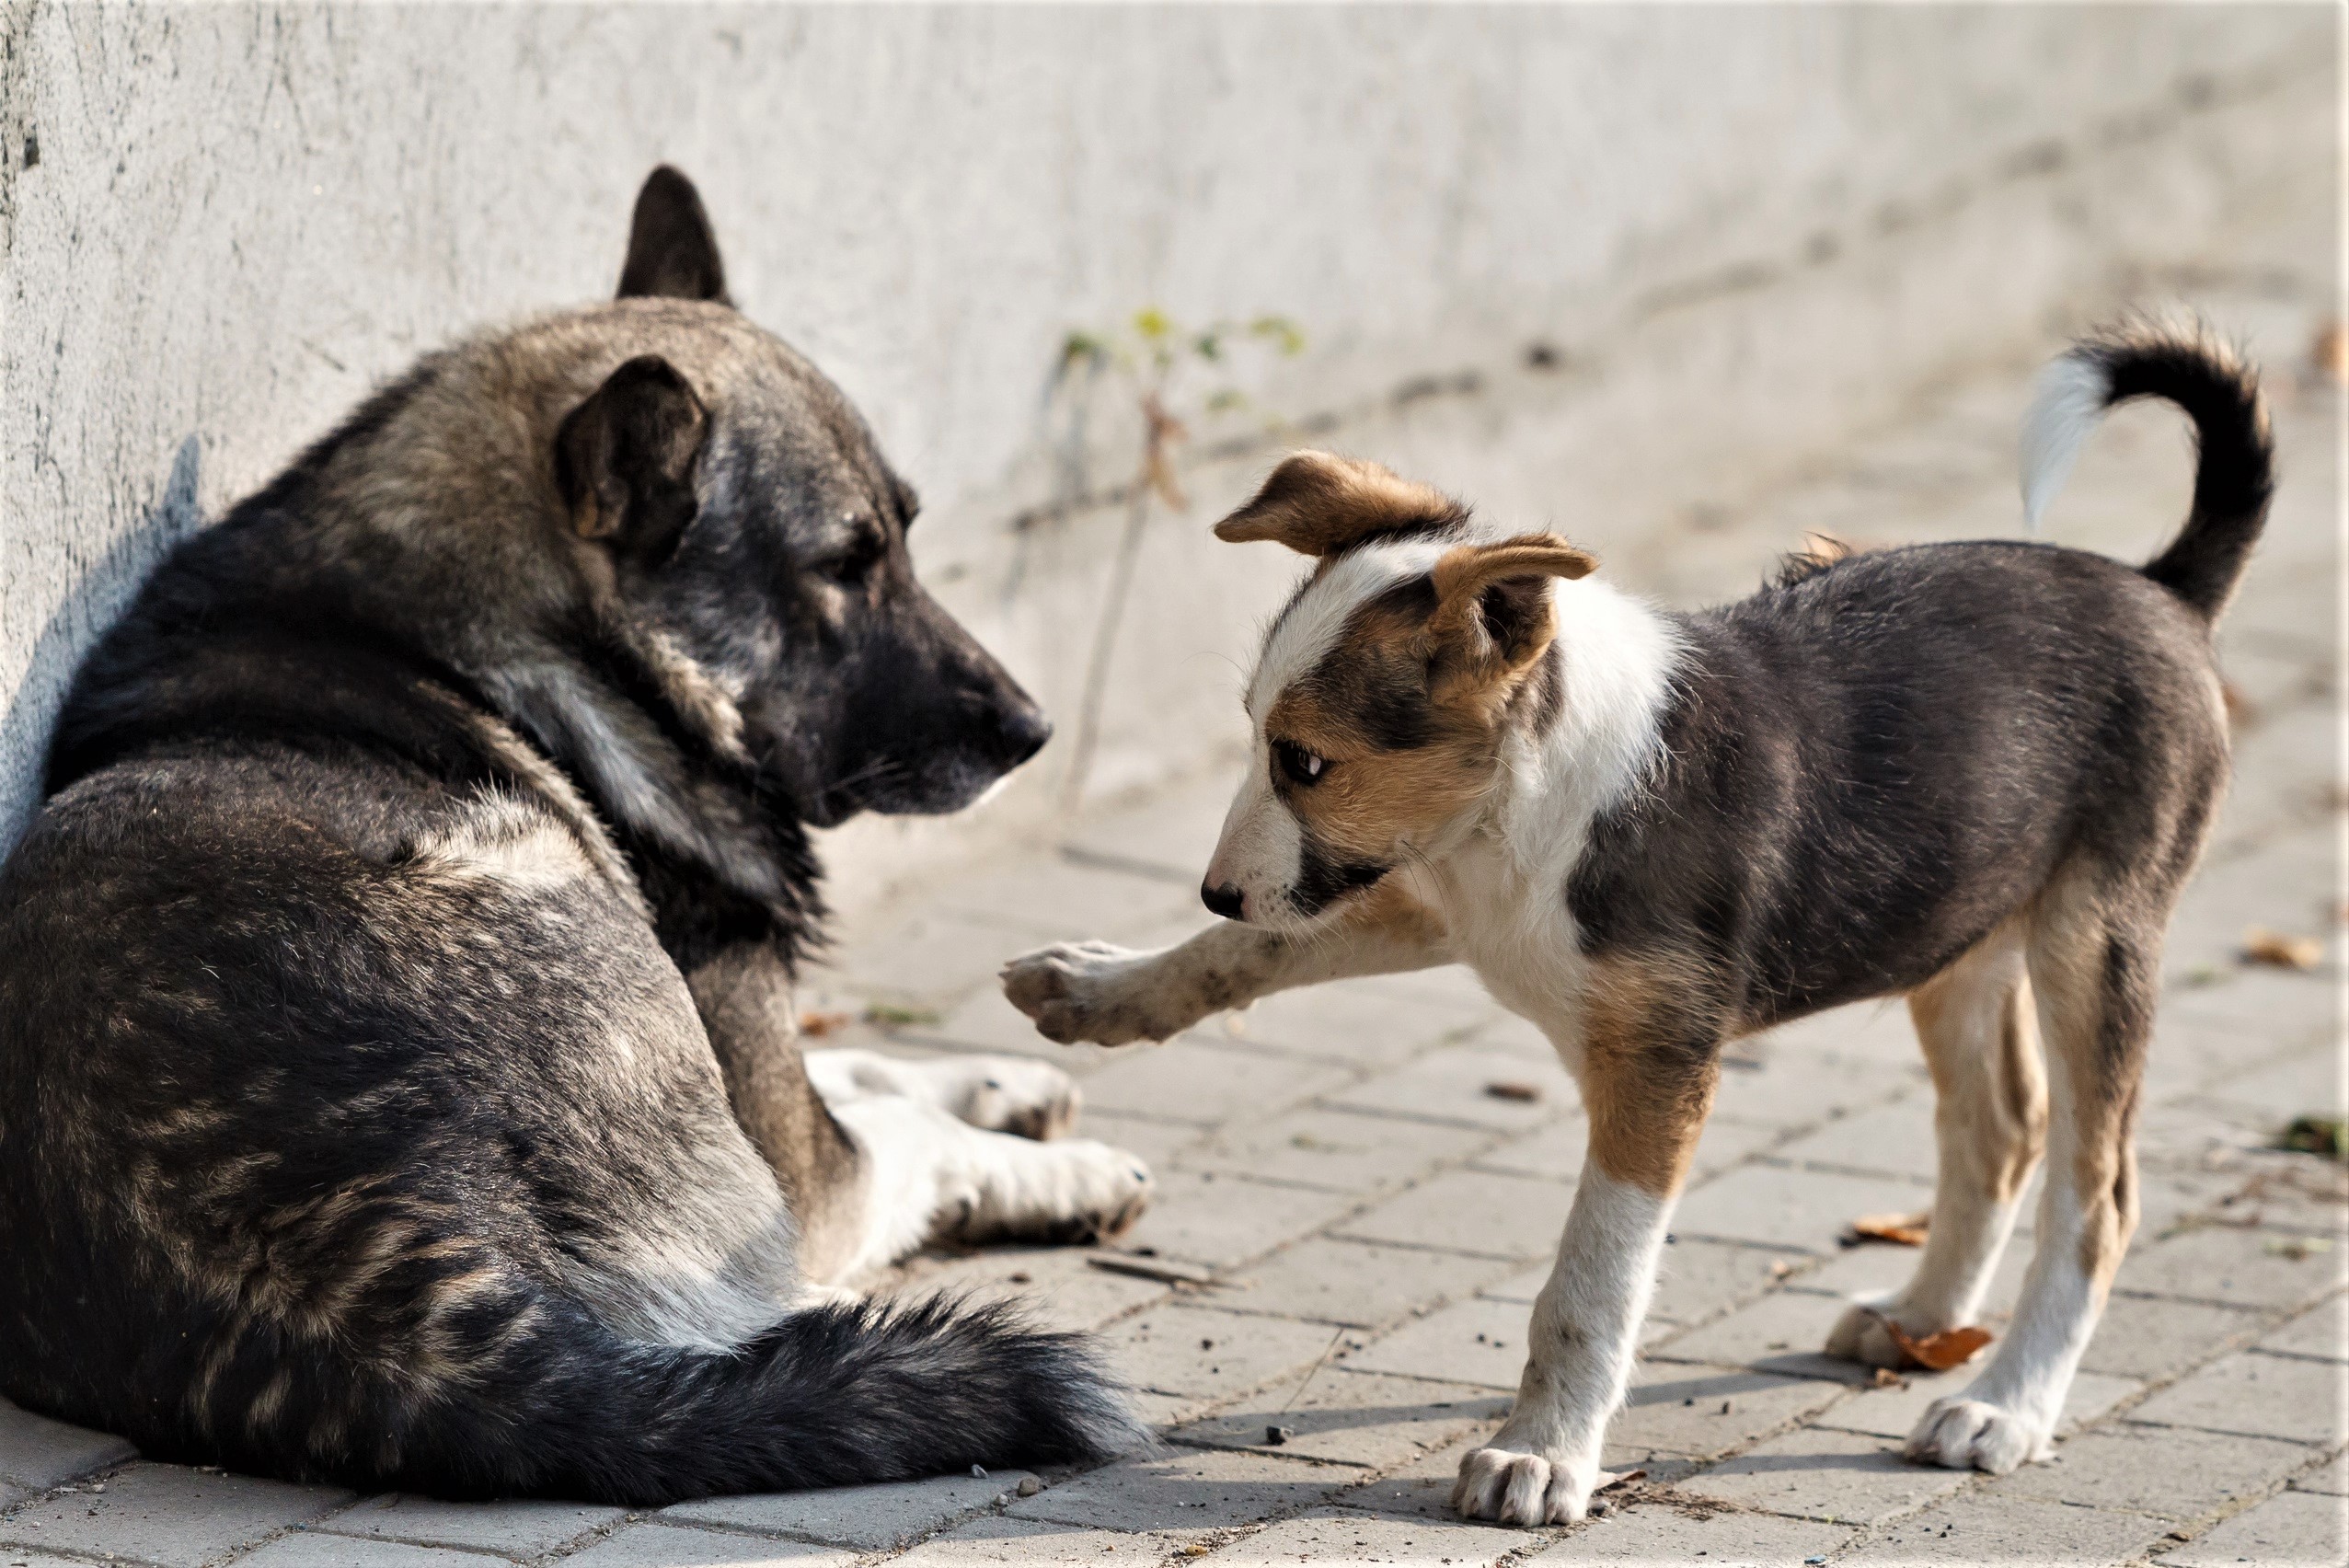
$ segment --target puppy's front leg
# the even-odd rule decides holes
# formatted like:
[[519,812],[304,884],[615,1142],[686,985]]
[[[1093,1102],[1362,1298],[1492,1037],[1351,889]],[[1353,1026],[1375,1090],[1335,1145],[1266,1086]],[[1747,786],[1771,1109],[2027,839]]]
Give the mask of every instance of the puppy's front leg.
[[1531,1312],[1527,1363],[1511,1416],[1489,1444],[1466,1456],[1452,1496],[1462,1516],[1528,1526],[1580,1521],[1596,1483],[1605,1426],[1624,1396],[1640,1328],[1654,1286],[1668,1219],[1710,1101],[1716,1064],[1712,1050],[1586,1036],[1580,1077],[1590,1116],[1589,1151],[1555,1264]]
[[1426,968],[1451,961],[1441,919],[1390,881],[1370,890],[1337,919],[1297,936],[1227,920],[1170,948],[1143,951],[1094,941],[1054,945],[1016,958],[1001,973],[1007,998],[1034,1020],[1041,1033],[1061,1043],[1089,1042],[1109,1045],[1167,1039],[1218,1010],[1243,1006],[1272,992],[1338,978]]

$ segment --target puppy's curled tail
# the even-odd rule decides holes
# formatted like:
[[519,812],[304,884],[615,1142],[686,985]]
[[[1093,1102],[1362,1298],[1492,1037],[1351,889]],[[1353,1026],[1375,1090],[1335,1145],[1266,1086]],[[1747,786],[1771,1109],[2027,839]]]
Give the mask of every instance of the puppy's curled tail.
[[[903,1305],[827,1304],[793,1311],[745,1343],[722,1350],[624,1339],[558,1293],[479,1303],[464,1337],[496,1346],[436,1377],[271,1336],[232,1355],[213,1405],[225,1413],[266,1403],[267,1417],[218,1420],[205,1437],[142,1445],[268,1474],[459,1498],[542,1495],[651,1507],[718,1493],[769,1492],[911,1479],[997,1466],[1093,1462],[1150,1444],[1114,1383],[1082,1336],[1034,1330],[1005,1306],[935,1298]],[[273,1384],[265,1401],[243,1397]]]
[[2192,508],[2181,534],[2142,571],[2208,619],[2215,622],[2230,597],[2264,522],[2274,486],[2272,441],[2255,370],[2204,327],[2140,324],[2089,337],[2046,367],[2024,422],[2021,444],[2021,480],[2026,514],[2032,530],[2071,471],[2085,441],[2112,406],[2141,397],[2161,397],[2182,407],[2194,423],[2199,453]]

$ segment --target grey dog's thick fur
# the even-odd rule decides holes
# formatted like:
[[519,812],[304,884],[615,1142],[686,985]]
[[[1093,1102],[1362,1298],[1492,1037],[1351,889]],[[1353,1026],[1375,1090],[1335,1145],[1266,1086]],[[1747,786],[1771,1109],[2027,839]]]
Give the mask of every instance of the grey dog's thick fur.
[[59,729],[45,802],[0,884],[0,1389],[27,1408],[127,1435],[150,1456],[436,1493],[548,1493],[634,1503],[1100,1456],[1128,1442],[1134,1424],[1087,1346],[987,1308],[796,1306],[860,1180],[857,1150],[808,1087],[792,1039],[791,968],[822,916],[805,825],[866,811],[951,811],[1036,750],[1048,730],[1024,694],[914,582],[904,544],[915,503],[846,399],[806,362],[734,311],[693,188],[663,169],[645,188],[621,298],[432,354],[168,562],[82,674]]

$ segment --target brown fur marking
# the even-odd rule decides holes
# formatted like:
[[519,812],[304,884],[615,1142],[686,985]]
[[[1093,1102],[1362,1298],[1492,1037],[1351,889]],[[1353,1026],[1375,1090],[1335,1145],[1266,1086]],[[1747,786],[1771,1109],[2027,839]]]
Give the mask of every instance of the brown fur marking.
[[[1912,1018],[1936,1090],[1936,1134],[1941,1144],[1971,1154],[1965,1173],[1983,1197],[2002,1205],[2012,1201],[2028,1182],[2045,1144],[2048,1091],[2039,1055],[2032,991],[2021,960],[2021,932],[2012,926],[2002,928],[1908,996]],[[1985,1055],[1977,1026],[1985,1010],[1996,1009],[1996,1048]]]
[[1661,1199],[1678,1192],[1709,1113],[1718,1077],[1718,1032],[1699,1023],[1690,1002],[1712,988],[1699,963],[1652,954],[1634,958],[1600,961],[1584,996],[1582,1088],[1590,1126],[1590,1158],[1604,1173]]
[[858,1150],[810,1083],[798,1048],[792,989],[779,960],[766,947],[735,948],[686,977],[716,1053],[734,1113],[751,1141],[774,1170],[787,1206],[800,1229],[800,1272],[812,1280],[831,1277],[833,1267],[852,1254],[860,1236],[862,1160]]
[[[1288,801],[1316,840],[1341,853],[1384,860],[1399,842],[1450,820],[1490,787],[1502,732],[1520,707],[1513,701],[1549,649],[1555,628],[1546,594],[1549,578],[1583,576],[1595,564],[1591,557],[1551,535],[1527,535],[1494,545],[1463,546],[1445,554],[1434,570],[1433,609],[1424,594],[1392,591],[1356,606],[1331,649],[1313,669],[1284,689],[1265,716],[1264,732],[1341,765],[1317,788],[1295,793]],[[1537,584],[1542,597],[1503,636],[1488,628],[1485,597],[1506,584]]]
[[2153,950],[2136,940],[2136,899],[2101,883],[2095,871],[2076,865],[2057,873],[2038,903],[2032,920],[2030,959],[2032,984],[2040,994],[2048,1053],[2063,1070],[2072,1136],[2072,1180],[2081,1212],[2080,1266],[2101,1296],[2125,1251],[2138,1221],[2134,1130],[2145,1057],[2152,1023],[2154,978],[2149,963],[2115,963],[2115,952]]
[[1215,536],[1226,542],[1276,541],[1307,556],[1328,557],[1371,538],[1437,531],[1457,526],[1468,520],[1467,508],[1431,487],[1401,478],[1377,463],[1304,450],[1283,461],[1250,501],[1215,525]]

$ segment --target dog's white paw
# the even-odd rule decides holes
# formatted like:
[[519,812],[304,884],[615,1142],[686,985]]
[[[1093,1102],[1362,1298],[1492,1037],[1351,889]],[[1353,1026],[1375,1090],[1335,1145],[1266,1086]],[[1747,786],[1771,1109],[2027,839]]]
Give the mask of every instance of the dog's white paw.
[[2052,1433],[2044,1424],[1993,1403],[1956,1395],[1935,1401],[1906,1440],[1904,1452],[1910,1460],[1953,1469],[1976,1469],[1994,1475],[2006,1475],[2026,1462],[2047,1459],[2053,1456]]
[[1600,1476],[1595,1462],[1582,1466],[1505,1447],[1505,1432],[1490,1446],[1474,1449],[1463,1458],[1452,1495],[1452,1506],[1465,1519],[1491,1519],[1503,1524],[1533,1527],[1582,1521]]
[[[1899,1317],[1899,1309],[1894,1303],[1894,1293],[1888,1292],[1876,1296],[1855,1297],[1830,1330],[1824,1350],[1830,1356],[1897,1370],[1908,1363],[1885,1326],[1885,1316]],[[1920,1340],[1939,1329],[1914,1325],[1903,1319],[1902,1327]]]
[[1040,1032],[1061,1044],[1088,1042],[1108,1045],[1167,1039],[1197,1020],[1202,1011],[1168,994],[1156,966],[1157,953],[1130,950],[1100,941],[1057,944],[1013,959],[1000,974],[1006,997],[1035,1022]]
[[1073,1129],[1082,1105],[1081,1090],[1067,1073],[1051,1064],[1019,1057],[990,1056],[970,1060],[947,1108],[961,1120],[973,1126],[1042,1141],[1057,1137]]
[[1146,1210],[1156,1185],[1146,1163],[1132,1153],[1095,1140],[1065,1140],[1050,1146],[1050,1150],[1067,1165],[1060,1201],[1047,1221],[1054,1239],[1090,1242],[1114,1238],[1132,1227]]
[[999,1238],[1063,1244],[1097,1242],[1115,1237],[1134,1226],[1146,1208],[1155,1185],[1147,1164],[1131,1153],[1091,1139],[1063,1139],[1028,1150],[1017,1160],[1017,1170],[1005,1172],[965,1228],[991,1239]]

